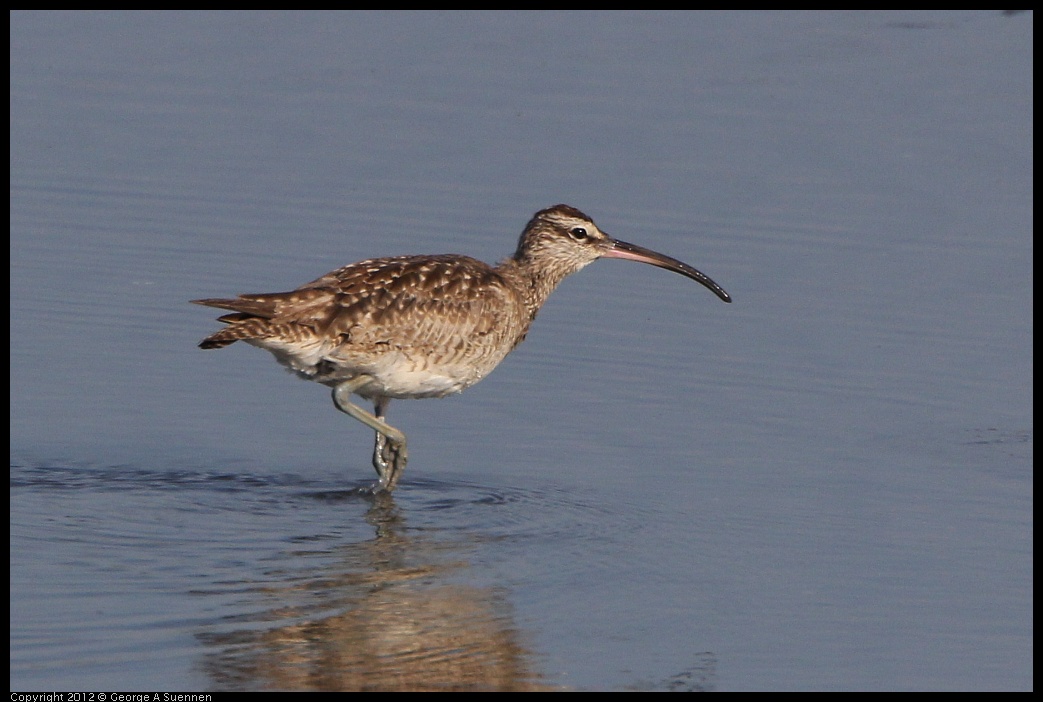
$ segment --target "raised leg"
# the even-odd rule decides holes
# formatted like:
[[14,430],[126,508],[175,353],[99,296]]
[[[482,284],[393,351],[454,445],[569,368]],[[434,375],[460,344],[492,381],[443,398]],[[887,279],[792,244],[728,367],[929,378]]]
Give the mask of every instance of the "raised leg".
[[407,461],[406,438],[404,434],[384,421],[383,412],[387,404],[388,399],[380,399],[375,404],[376,414],[372,414],[353,403],[350,398],[352,393],[368,381],[367,377],[361,376],[335,386],[332,392],[333,403],[338,409],[368,426],[376,432],[376,439],[373,458],[373,464],[379,477],[381,488],[388,491],[394,490]]

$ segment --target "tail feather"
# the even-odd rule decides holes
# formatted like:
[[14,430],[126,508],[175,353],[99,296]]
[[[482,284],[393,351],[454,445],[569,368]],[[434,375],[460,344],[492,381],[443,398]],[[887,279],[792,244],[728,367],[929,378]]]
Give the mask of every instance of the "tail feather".
[[195,304],[229,310],[254,316],[269,318],[275,314],[277,302],[270,297],[254,296],[241,296],[235,299],[209,299],[191,300]]
[[[264,338],[269,336],[270,326],[268,320],[244,315],[227,315],[220,320],[230,322],[229,326],[205,338],[198,346],[203,349],[211,349],[222,348],[240,340]],[[240,320],[228,318],[242,318]]]
[[218,321],[228,324],[229,326],[205,338],[198,346],[203,349],[215,349],[224,347],[241,340],[263,336],[269,320],[275,311],[275,303],[269,300],[241,297],[234,299],[203,299],[190,301],[196,304],[223,309],[233,310],[233,313],[219,317]]
[[241,295],[234,299],[217,298],[193,300],[194,304],[229,310],[233,312],[219,317],[218,321],[230,325],[204,339],[198,346],[204,349],[222,348],[240,340],[261,339],[283,336],[294,338],[314,332],[314,327],[326,327],[336,310],[328,304],[337,293],[331,290],[314,288],[284,293],[261,295]]
[[198,345],[199,348],[204,349],[216,349],[225,347],[235,342],[237,339],[226,340],[222,339],[214,339],[215,334],[201,341]]

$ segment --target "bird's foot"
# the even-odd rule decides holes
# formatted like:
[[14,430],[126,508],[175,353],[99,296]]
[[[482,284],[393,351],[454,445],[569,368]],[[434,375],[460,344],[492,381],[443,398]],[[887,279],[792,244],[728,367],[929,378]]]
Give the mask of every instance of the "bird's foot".
[[408,459],[408,455],[405,441],[398,441],[389,438],[377,431],[373,456],[373,464],[379,477],[379,486],[389,492],[395,488]]

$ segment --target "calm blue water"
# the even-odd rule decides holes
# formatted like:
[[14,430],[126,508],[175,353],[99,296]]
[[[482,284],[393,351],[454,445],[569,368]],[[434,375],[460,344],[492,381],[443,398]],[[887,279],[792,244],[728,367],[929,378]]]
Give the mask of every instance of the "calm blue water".
[[[14,690],[424,689],[809,690],[1032,689],[1032,13],[14,13],[11,21],[11,686]],[[392,402],[389,419],[410,436],[410,464],[393,501],[372,501],[356,490],[372,482],[370,432],[333,409],[326,388],[294,379],[256,348],[202,352],[195,344],[219,325],[189,299],[291,289],[343,264],[377,255],[460,252],[492,262],[508,254],[532,212],[562,201],[586,210],[610,234],[675,256],[706,272],[734,296],[730,306],[681,276],[629,262],[601,261],[564,283],[541,313],[525,343],[486,380],[455,399]]]

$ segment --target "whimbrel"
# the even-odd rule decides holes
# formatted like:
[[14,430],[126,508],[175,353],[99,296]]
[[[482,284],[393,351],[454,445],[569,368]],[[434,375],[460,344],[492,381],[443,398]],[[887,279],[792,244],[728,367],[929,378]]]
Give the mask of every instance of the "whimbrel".
[[[376,431],[372,462],[380,479],[375,490],[394,490],[408,459],[405,433],[387,423],[384,416],[390,400],[442,397],[463,391],[489,374],[523,339],[544,302],[564,278],[600,258],[618,258],[642,262],[677,272],[707,287],[726,303],[732,298],[709,277],[685,263],[642,247],[610,238],[588,216],[573,207],[561,204],[537,212],[523,230],[515,253],[494,267],[464,255],[402,256],[364,260],[335,270],[290,292],[242,295],[234,299],[200,299],[193,303],[234,311],[218,319],[228,325],[199,343],[202,349],[222,348],[239,340],[270,351],[281,364],[302,378],[331,386],[334,406]],[[374,402],[373,414],[350,401],[352,393]]]

